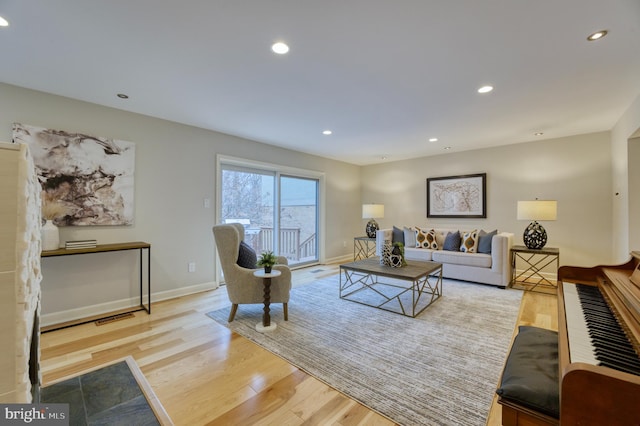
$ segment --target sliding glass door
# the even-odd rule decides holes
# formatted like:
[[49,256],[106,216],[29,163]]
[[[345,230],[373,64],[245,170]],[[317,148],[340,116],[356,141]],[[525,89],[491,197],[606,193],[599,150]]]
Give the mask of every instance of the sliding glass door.
[[275,170],[268,170],[222,163],[221,167],[220,200],[220,217],[222,223],[242,223],[245,227],[245,240],[258,254],[269,249],[278,255],[286,256],[291,266],[318,262],[318,209],[319,179],[285,174]]
[[279,175],[280,189],[279,227],[280,231],[279,252],[289,259],[290,264],[310,263],[318,260],[318,179],[313,179]]

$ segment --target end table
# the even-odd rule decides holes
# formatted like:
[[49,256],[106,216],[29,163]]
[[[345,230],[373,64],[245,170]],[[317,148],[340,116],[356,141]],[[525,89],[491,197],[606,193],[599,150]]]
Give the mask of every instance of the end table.
[[376,238],[362,237],[354,237],[354,261],[360,260],[375,256],[376,248]]
[[[555,272],[557,278],[557,271],[559,267],[559,248],[545,247],[541,249],[530,249],[525,246],[514,245],[511,249],[511,256],[512,278],[510,285],[512,287],[530,291],[538,290],[547,293],[554,293],[557,288],[557,279],[553,282],[543,275],[543,269],[549,269],[555,262]],[[518,261],[524,262],[524,269],[518,271],[517,268]]]
[[254,271],[253,275],[263,279],[264,295],[264,310],[262,322],[258,323],[255,328],[259,332],[273,331],[277,328],[277,324],[270,319],[270,293],[271,279],[281,275],[281,272],[277,270],[272,270],[271,273],[265,273],[264,269]]

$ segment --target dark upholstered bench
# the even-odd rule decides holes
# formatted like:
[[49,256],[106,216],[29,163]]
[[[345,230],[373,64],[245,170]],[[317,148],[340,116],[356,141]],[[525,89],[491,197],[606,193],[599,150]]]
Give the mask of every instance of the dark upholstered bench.
[[559,425],[559,419],[558,337],[557,332],[536,327],[528,326],[520,326],[512,346],[503,370],[500,386],[496,391],[499,396],[498,402],[502,405],[502,426],[531,425]]

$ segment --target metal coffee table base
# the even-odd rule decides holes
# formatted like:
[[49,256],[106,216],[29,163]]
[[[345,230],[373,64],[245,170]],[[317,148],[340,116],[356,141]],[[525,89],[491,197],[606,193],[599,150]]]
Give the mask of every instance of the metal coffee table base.
[[354,269],[349,266],[360,263],[355,261],[354,263],[341,266],[340,283],[340,298],[411,317],[415,317],[442,296],[442,269],[440,264],[435,270],[427,270],[423,273],[416,276],[404,276],[401,272],[402,268],[381,267],[381,270],[362,270],[367,267]]

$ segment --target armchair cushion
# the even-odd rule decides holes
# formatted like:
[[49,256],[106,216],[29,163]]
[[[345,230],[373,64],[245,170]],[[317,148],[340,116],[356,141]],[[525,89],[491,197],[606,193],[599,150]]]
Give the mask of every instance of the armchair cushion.
[[257,258],[256,252],[247,244],[242,240],[239,245],[239,251],[238,255],[237,264],[243,268],[252,269],[256,268]]

